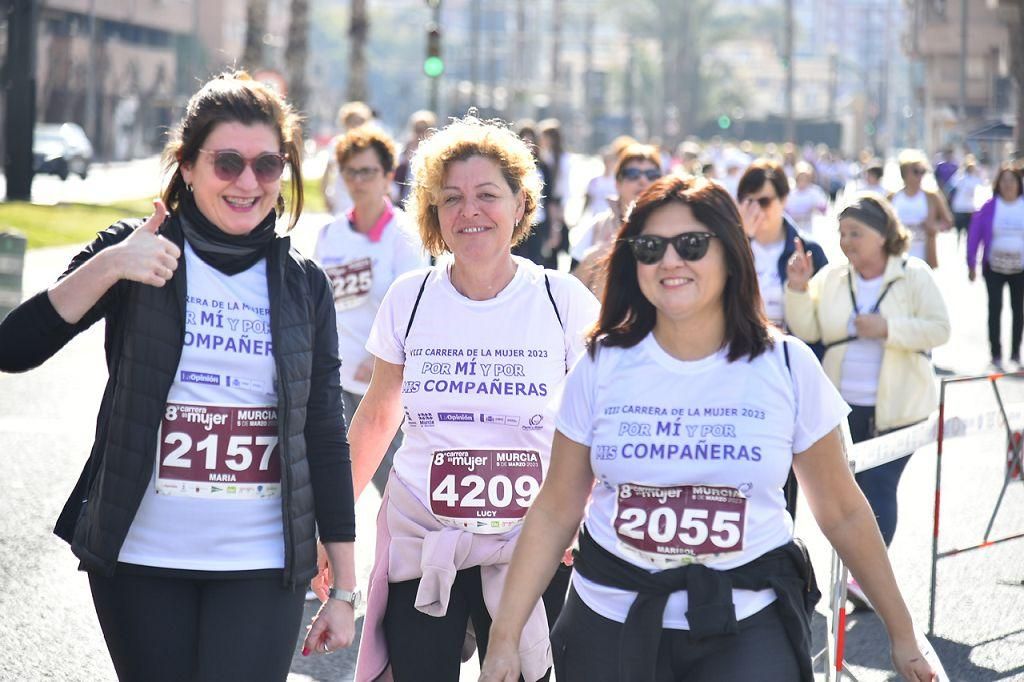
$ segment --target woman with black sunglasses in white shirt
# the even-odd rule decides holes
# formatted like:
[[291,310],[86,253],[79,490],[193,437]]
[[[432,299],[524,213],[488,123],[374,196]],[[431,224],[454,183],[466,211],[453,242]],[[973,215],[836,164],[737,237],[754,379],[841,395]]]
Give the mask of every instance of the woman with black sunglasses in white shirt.
[[805,344],[770,330],[760,305],[753,263],[735,204],[720,184],[671,176],[658,181],[642,195],[620,231],[609,261],[609,277],[599,321],[589,338],[589,351],[568,375],[558,414],[549,474],[525,521],[493,627],[481,680],[511,682],[519,673],[516,645],[526,616],[554,571],[563,548],[584,521],[570,595],[551,636],[557,679],[561,682],[615,680],[811,680],[809,617],[819,596],[806,554],[793,539],[792,519],[786,511],[782,488],[791,465],[796,471],[818,523],[874,601],[889,632],[896,669],[909,680],[933,680],[933,673],[917,647],[909,614],[897,586],[872,514],[849,471],[838,426],[849,411]]

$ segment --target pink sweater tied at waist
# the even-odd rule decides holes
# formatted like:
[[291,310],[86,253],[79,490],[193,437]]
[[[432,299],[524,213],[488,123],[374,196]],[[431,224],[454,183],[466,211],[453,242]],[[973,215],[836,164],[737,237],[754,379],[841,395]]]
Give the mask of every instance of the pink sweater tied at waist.
[[[356,682],[387,682],[393,679],[389,664],[390,656],[383,625],[388,595],[388,583],[421,579],[414,606],[427,615],[438,617],[446,615],[452,586],[458,570],[479,566],[485,604],[493,620],[496,613],[519,528],[500,535],[475,534],[442,525],[392,471],[378,516],[375,561],[370,577],[366,609],[355,678]],[[552,665],[548,626],[543,605],[538,601],[524,627],[519,648],[523,678],[531,682],[539,680]],[[472,655],[474,638],[470,630],[463,652],[467,658]]]

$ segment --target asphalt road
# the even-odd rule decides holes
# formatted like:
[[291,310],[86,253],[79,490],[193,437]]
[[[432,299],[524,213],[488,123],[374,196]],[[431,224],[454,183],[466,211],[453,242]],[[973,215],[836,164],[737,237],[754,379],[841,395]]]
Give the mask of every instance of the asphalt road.
[[[102,334],[98,326],[78,339],[41,368],[22,375],[0,376],[0,680],[110,680],[114,677],[92,609],[86,580],[66,546],[51,534],[52,525],[86,457],[105,374],[102,362]],[[935,647],[953,681],[1024,680],[1024,587],[1001,584],[1024,579],[1024,539],[948,558],[940,562]],[[942,548],[978,544],[1002,483],[1003,443],[998,435],[948,441],[944,462]],[[915,620],[924,627],[927,621],[935,457],[933,448],[924,448],[909,462],[900,490],[901,520],[890,554]],[[988,360],[985,339],[985,295],[982,283],[968,284],[951,234],[941,238],[943,264],[938,273],[953,318],[953,340],[935,352],[936,364],[963,373],[982,372]],[[861,681],[896,679],[891,673],[884,630],[874,614],[855,614],[849,622],[846,653],[851,672]],[[351,680],[355,650],[307,660],[296,654],[289,680]],[[74,249],[30,251],[26,265],[25,290],[37,291],[58,275]],[[373,552],[373,522],[379,500],[371,490],[359,501],[357,563],[364,586]],[[949,411],[964,415],[996,405],[988,382],[950,389]],[[1014,483],[1007,492],[993,537],[1024,531],[1024,484]],[[798,516],[798,533],[809,541],[823,591],[827,590],[829,552],[805,506]],[[307,249],[321,218],[311,216],[295,233],[297,243]],[[1007,379],[1000,382],[1008,402],[1024,402],[1024,382]],[[815,622],[817,645],[823,644],[824,618]],[[474,679],[475,664],[465,665],[463,679]],[[827,243],[832,229],[823,221],[820,234]]]
[[[160,161],[158,155],[129,161],[97,163],[92,165],[85,180],[74,174],[63,181],[55,175],[34,175],[32,187],[32,202],[45,204],[68,203],[115,203],[120,200],[160,195]],[[0,173],[0,197],[6,197],[6,178]]]

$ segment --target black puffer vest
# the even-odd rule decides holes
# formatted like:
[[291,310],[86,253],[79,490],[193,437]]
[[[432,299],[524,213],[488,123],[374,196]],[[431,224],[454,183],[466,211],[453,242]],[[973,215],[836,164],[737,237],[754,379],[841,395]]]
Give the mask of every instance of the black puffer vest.
[[[91,456],[56,525],[55,533],[69,542],[86,569],[112,575],[121,548],[152,475],[158,428],[183,347],[186,282],[184,255],[169,285],[159,288],[121,280],[75,328],[75,334],[102,317],[106,317],[106,350],[109,378],[102,399]],[[317,520],[324,540],[350,541],[354,539],[351,473],[342,411],[334,309],[328,282],[321,270],[289,248],[290,239],[280,237],[270,246],[267,262],[273,352],[278,374],[278,403],[285,551],[284,584],[289,587],[308,580],[315,574]],[[113,225],[73,261],[68,273],[103,249],[124,240],[141,222],[127,221]],[[161,234],[182,247],[184,239],[177,221],[173,217],[161,228]]]

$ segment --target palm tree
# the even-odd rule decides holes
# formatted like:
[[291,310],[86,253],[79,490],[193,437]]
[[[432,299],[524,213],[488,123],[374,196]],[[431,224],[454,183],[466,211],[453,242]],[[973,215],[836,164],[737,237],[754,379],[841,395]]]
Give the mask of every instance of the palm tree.
[[351,46],[347,95],[349,101],[357,100],[364,101],[368,100],[367,79],[366,50],[369,28],[369,19],[367,11],[367,0],[351,0],[351,12],[349,33],[351,41]]
[[267,0],[247,0],[245,44],[242,59],[242,66],[251,72],[263,66],[263,38],[266,32],[267,14]]
[[309,0],[291,0],[290,7],[290,22],[288,36],[288,41],[285,53],[285,61],[288,77],[289,100],[295,108],[301,112],[306,110],[307,96],[306,66],[308,58],[309,37],[310,25],[309,21],[310,13]]

